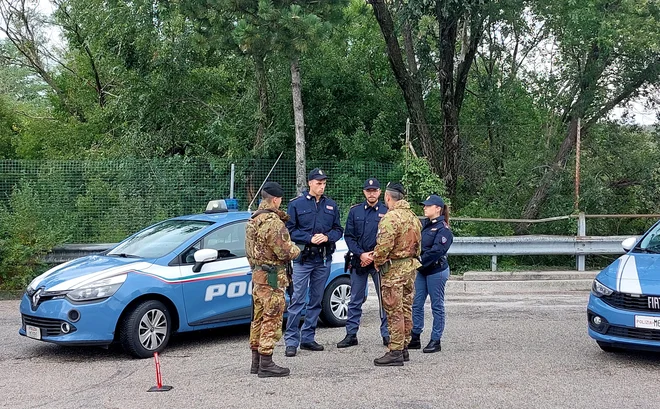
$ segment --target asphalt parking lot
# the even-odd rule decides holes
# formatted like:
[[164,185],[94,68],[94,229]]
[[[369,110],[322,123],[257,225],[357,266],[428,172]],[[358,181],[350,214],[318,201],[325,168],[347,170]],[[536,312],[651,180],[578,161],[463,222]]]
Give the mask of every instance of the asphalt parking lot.
[[[411,350],[411,361],[403,367],[375,367],[371,361],[385,352],[378,331],[377,305],[372,297],[368,300],[357,347],[339,350],[334,346],[344,335],[344,328],[319,328],[316,340],[327,348],[322,352],[300,351],[295,358],[285,358],[282,340],[275,352],[275,362],[291,368],[291,377],[261,379],[249,374],[248,326],[176,336],[161,359],[164,384],[174,386],[172,392],[148,393],[147,389],[155,384],[154,360],[132,360],[118,348],[60,347],[27,339],[17,334],[20,321],[17,301],[0,301],[0,406],[10,408],[256,408],[440,408],[587,408],[598,407],[643,408],[655,406],[658,400],[657,386],[660,355],[645,353],[606,354],[587,336],[585,312],[588,292],[576,292],[564,294],[477,294],[449,295],[447,303],[448,317],[442,352],[433,355]],[[427,331],[421,340],[428,341]]]

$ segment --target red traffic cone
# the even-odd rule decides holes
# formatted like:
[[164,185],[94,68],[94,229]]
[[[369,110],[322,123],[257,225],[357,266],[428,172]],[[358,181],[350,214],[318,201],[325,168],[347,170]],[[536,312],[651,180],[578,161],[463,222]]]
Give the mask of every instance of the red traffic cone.
[[162,392],[171,390],[174,387],[162,384],[162,380],[160,367],[159,356],[157,352],[154,353],[154,358],[156,370],[156,377],[157,385],[150,388],[147,392]]

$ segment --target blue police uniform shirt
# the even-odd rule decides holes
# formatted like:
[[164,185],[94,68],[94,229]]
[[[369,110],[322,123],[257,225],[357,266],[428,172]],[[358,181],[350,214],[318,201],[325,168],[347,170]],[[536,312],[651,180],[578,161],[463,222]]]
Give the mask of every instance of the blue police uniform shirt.
[[328,242],[333,243],[341,239],[343,233],[343,229],[340,224],[340,216],[338,207],[335,201],[323,194],[317,204],[316,198],[305,191],[302,195],[297,197],[290,201],[287,210],[290,220],[286,222],[286,226],[290,233],[291,239],[297,244],[311,244],[312,235],[319,233],[324,234],[328,236]]
[[445,222],[442,216],[439,218],[424,221],[421,234],[422,240],[422,247],[420,261],[422,265],[418,270],[424,275],[428,275],[443,271],[449,267],[446,254],[453,241],[453,234]]
[[379,221],[384,216],[388,209],[385,204],[379,201],[372,207],[365,201],[359,204],[352,206],[348,214],[344,236],[348,248],[354,255],[359,257],[362,253],[372,251],[375,247]]

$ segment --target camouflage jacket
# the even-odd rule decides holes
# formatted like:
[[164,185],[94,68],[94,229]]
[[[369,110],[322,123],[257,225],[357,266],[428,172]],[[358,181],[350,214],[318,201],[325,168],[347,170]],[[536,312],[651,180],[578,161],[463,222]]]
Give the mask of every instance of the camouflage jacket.
[[421,223],[417,216],[411,211],[409,203],[403,199],[394,204],[382,218],[379,224],[376,240],[377,244],[374,250],[374,263],[376,267],[380,267],[389,259],[394,260],[408,258],[412,257],[416,258],[420,255],[421,247]]
[[251,268],[257,265],[283,265],[287,262],[297,257],[301,250],[291,241],[289,233],[284,223],[288,219],[288,215],[265,201],[262,201],[257,212],[251,217],[246,226],[246,234],[245,247],[247,258]]

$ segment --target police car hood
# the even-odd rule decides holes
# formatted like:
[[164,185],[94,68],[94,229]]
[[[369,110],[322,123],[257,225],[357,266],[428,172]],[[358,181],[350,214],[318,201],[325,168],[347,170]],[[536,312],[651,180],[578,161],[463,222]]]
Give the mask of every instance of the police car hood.
[[598,279],[605,285],[617,291],[632,294],[656,294],[660,293],[660,254],[634,253],[629,253],[622,256],[601,272]]
[[47,271],[35,279],[30,285],[34,289],[42,287],[48,291],[61,291],[75,288],[79,288],[83,285],[102,279],[133,270],[141,270],[147,268],[154,263],[150,260],[131,258],[114,257],[102,255],[92,255],[79,258],[57,266]]

